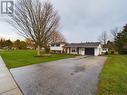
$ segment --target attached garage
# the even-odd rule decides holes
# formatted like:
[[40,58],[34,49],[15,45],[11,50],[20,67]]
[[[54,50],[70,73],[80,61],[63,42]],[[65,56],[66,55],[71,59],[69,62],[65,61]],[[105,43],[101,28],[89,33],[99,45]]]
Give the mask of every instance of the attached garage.
[[94,57],[94,48],[85,48],[85,55],[93,55]]

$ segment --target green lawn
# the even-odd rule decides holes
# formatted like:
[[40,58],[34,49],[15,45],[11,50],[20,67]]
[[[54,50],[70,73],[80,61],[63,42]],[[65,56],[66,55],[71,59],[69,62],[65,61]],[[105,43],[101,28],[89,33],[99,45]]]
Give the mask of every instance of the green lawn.
[[0,54],[5,62],[7,67],[10,69],[11,68],[19,67],[28,65],[40,63],[45,62],[53,61],[66,58],[74,57],[74,55],[60,54],[53,54],[52,56],[48,57],[34,57],[35,54],[36,56],[36,51],[32,50],[18,50],[14,51],[0,51]]
[[100,82],[98,88],[97,95],[127,95],[127,55],[110,55],[107,60],[105,65],[100,75]]

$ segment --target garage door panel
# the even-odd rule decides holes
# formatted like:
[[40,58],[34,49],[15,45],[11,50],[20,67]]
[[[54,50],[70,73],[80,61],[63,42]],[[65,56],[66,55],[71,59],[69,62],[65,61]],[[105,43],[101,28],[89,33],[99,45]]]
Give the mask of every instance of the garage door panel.
[[85,48],[85,55],[94,55],[94,48]]

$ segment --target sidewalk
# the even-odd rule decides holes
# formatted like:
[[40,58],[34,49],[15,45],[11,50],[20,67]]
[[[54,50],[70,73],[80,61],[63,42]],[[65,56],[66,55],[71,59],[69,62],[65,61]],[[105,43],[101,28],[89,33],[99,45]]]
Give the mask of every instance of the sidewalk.
[[22,95],[22,94],[20,90],[14,80],[12,76],[11,75],[11,74],[5,65],[5,64],[1,57],[0,58],[0,95]]

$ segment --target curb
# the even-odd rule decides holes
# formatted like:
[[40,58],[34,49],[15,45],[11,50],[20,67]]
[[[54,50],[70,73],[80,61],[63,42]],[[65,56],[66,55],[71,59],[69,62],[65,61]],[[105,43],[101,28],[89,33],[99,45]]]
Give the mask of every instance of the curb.
[[6,66],[1,56],[0,57],[0,71],[1,75],[0,78],[0,82],[4,84],[0,86],[0,95],[24,95],[18,84],[16,82],[13,76],[10,71]]

